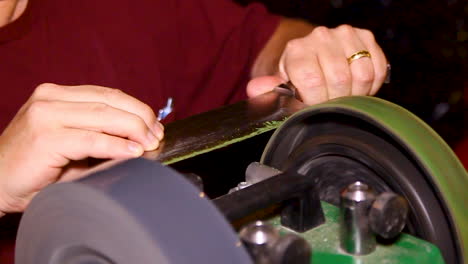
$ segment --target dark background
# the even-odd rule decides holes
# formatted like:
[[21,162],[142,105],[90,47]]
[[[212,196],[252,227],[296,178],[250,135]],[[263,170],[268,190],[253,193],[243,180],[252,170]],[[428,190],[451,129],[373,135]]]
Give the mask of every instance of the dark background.
[[[341,24],[348,24],[358,27],[369,29],[374,33],[378,42],[382,47],[392,66],[392,79],[390,84],[384,86],[380,91],[377,96],[401,105],[417,115],[429,124],[452,146],[458,142],[463,136],[468,134],[468,99],[464,97],[464,89],[468,90],[468,1],[464,0],[395,1],[390,0],[261,0],[272,12],[286,16],[306,19],[311,23],[334,27]],[[246,4],[254,0],[236,0],[242,4]]]

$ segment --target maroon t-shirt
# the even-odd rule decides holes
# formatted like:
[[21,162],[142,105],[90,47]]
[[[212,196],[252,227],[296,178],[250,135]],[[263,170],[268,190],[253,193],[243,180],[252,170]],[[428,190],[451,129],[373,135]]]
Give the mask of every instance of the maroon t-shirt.
[[25,12],[18,20],[0,29],[0,76],[1,84],[0,113],[0,130],[1,132],[38,84],[46,82],[68,85],[92,84],[120,89],[150,105],[156,112],[165,105],[168,97],[174,98],[175,110],[169,120],[179,119],[245,98],[245,88],[253,61],[276,27],[279,17],[267,13],[263,6],[256,4],[243,8],[228,0],[141,0],[137,1],[123,0],[82,0],[78,1],[56,0],[30,0]]
[[[37,85],[46,82],[68,85],[92,84],[120,89],[148,104],[156,111],[164,106],[168,97],[174,98],[175,112],[169,116],[168,121],[205,111],[246,97],[245,88],[253,61],[276,27],[279,17],[269,14],[259,3],[243,8],[227,0],[108,0],[30,0],[25,13],[16,21],[0,29],[0,133],[20,107],[29,97]],[[14,239],[14,233],[7,231],[6,217],[0,220],[0,263],[10,263],[12,259],[8,236]]]

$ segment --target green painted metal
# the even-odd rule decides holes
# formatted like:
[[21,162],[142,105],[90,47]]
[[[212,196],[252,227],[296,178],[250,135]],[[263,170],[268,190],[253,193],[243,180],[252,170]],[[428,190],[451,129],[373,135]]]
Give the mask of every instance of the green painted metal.
[[357,113],[381,127],[392,136],[396,137],[413,156],[420,166],[431,179],[434,185],[447,206],[453,221],[453,225],[460,239],[459,243],[465,261],[468,261],[468,211],[466,208],[466,201],[468,197],[468,175],[465,169],[451,149],[440,136],[421,120],[410,112],[399,106],[384,100],[374,97],[356,96],[339,98],[325,103],[309,107],[300,111],[292,116],[279,128],[275,132],[269,142],[273,142],[275,137],[288,122],[293,121],[294,117],[311,111],[318,112],[331,109],[339,109]]
[[[439,250],[435,245],[407,234],[401,234],[394,243],[387,245],[378,244],[375,251],[368,255],[362,256],[355,256],[347,254],[340,249],[339,242],[339,208],[322,201],[322,205],[327,223],[299,235],[303,237],[310,243],[313,252],[312,256],[311,263],[318,264],[340,263],[341,264],[362,264],[387,263],[410,264],[417,263],[444,264],[443,258]],[[279,217],[275,217],[271,221],[272,224],[278,227],[281,233],[293,232],[281,226]]]

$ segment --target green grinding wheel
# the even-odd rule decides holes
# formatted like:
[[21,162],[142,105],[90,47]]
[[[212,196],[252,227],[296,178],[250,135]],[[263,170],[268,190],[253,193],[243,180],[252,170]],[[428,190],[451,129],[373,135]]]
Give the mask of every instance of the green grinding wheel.
[[468,174],[450,148],[428,125],[406,110],[392,103],[373,97],[344,97],[305,109],[293,115],[273,134],[263,154],[262,163],[283,170],[292,168],[305,175],[320,175],[322,180],[319,184],[320,199],[337,205],[339,191],[348,184],[357,180],[367,182],[379,192],[390,190],[401,194],[409,201],[410,211],[405,232],[409,233],[435,244],[441,251],[446,263],[463,263],[468,260],[468,211],[465,204],[467,196],[468,182]]

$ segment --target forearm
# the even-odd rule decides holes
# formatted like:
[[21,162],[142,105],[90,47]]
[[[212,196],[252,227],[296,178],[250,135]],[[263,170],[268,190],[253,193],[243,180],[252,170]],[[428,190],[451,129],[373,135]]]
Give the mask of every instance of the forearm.
[[278,71],[278,63],[286,45],[289,40],[303,37],[310,33],[315,27],[315,26],[302,20],[287,18],[282,18],[277,28],[271,37],[257,57],[253,65],[251,73],[252,78],[260,76],[276,74]]

